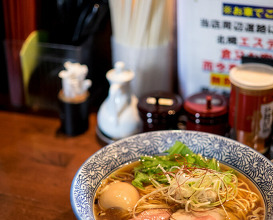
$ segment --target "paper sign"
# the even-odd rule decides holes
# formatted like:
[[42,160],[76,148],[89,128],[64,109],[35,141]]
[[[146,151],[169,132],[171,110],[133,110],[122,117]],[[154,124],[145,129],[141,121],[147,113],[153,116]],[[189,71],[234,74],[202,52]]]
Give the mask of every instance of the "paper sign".
[[227,1],[219,0],[193,0],[181,1],[177,1],[178,55],[178,75],[180,92],[185,97],[192,95],[206,89],[221,93],[230,91],[229,72],[232,68],[240,64],[242,56],[273,59],[273,7],[272,0],[251,0],[247,1],[241,0],[231,0]]

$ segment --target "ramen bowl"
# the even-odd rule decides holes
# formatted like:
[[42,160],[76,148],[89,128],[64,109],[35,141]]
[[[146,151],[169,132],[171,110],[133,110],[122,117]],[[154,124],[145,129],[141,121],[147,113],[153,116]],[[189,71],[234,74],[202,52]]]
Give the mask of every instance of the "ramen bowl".
[[96,192],[102,180],[119,167],[144,155],[155,155],[163,152],[173,145],[176,141],[180,141],[187,145],[194,153],[199,153],[206,157],[218,159],[222,164],[227,165],[245,175],[257,188],[260,192],[263,198],[265,206],[265,220],[273,220],[273,165],[268,159],[258,152],[249,147],[231,139],[209,133],[192,131],[169,131],[161,131],[149,132],[136,135],[117,141],[104,147],[88,158],[78,170],[72,182],[70,196],[72,208],[75,215],[78,219],[95,219],[93,211],[93,202]]

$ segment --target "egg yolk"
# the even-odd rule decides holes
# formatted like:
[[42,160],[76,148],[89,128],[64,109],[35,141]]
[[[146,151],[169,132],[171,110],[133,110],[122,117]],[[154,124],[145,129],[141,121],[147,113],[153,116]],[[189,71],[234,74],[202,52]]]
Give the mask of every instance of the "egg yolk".
[[99,200],[99,204],[103,209],[114,208],[121,208],[126,210],[131,209],[133,208],[136,203],[139,199],[139,194],[136,188],[132,185],[128,183],[124,182],[112,182],[105,188],[103,193],[100,195]]

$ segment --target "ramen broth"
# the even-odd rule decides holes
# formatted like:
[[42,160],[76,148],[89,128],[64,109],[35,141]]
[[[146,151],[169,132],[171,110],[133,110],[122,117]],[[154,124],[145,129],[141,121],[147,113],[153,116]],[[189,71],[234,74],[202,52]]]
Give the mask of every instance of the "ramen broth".
[[[141,163],[138,161],[127,164],[123,166],[114,172],[105,179],[102,182],[100,187],[99,187],[95,196],[94,203],[94,210],[95,219],[98,220],[124,220],[133,219],[133,217],[128,211],[118,208],[111,208],[106,210],[102,210],[99,204],[99,197],[98,192],[104,187],[111,182],[112,182],[111,177],[111,175],[116,173],[119,172],[124,173],[128,173],[134,175],[133,172],[134,167],[139,165]],[[261,207],[262,210],[263,208],[262,215],[264,217],[259,219],[264,219],[265,213],[264,214],[265,207],[264,202],[261,195],[259,191],[251,181],[242,174],[238,172],[236,172],[236,177],[237,175],[238,179],[246,183],[251,191],[255,193],[259,196],[259,201],[256,202],[256,207],[252,208],[255,209]],[[222,171],[226,171],[231,169],[227,166],[220,163],[220,167]],[[232,214],[227,218],[223,218],[225,219],[234,220],[238,220],[238,218],[233,216]],[[224,205],[225,207],[230,206],[232,206],[233,201],[227,201]],[[131,184],[132,180],[128,180],[124,182],[127,182]],[[226,208],[227,212],[230,212],[229,208]],[[221,206],[218,207],[221,208]]]

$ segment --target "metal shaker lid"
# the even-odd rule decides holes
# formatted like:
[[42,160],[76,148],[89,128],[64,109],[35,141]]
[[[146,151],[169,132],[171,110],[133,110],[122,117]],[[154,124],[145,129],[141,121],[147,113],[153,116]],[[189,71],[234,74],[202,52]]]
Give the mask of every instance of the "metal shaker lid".
[[139,112],[143,114],[149,114],[149,117],[155,117],[155,118],[171,116],[176,114],[181,110],[182,106],[182,99],[179,95],[171,93],[158,91],[156,91],[145,95],[139,98],[138,107]]
[[212,93],[206,92],[202,93],[199,93],[191,96],[185,100],[184,107],[185,111],[193,115],[197,114],[201,117],[216,117],[225,115],[228,111],[228,107],[226,98],[224,96]]

